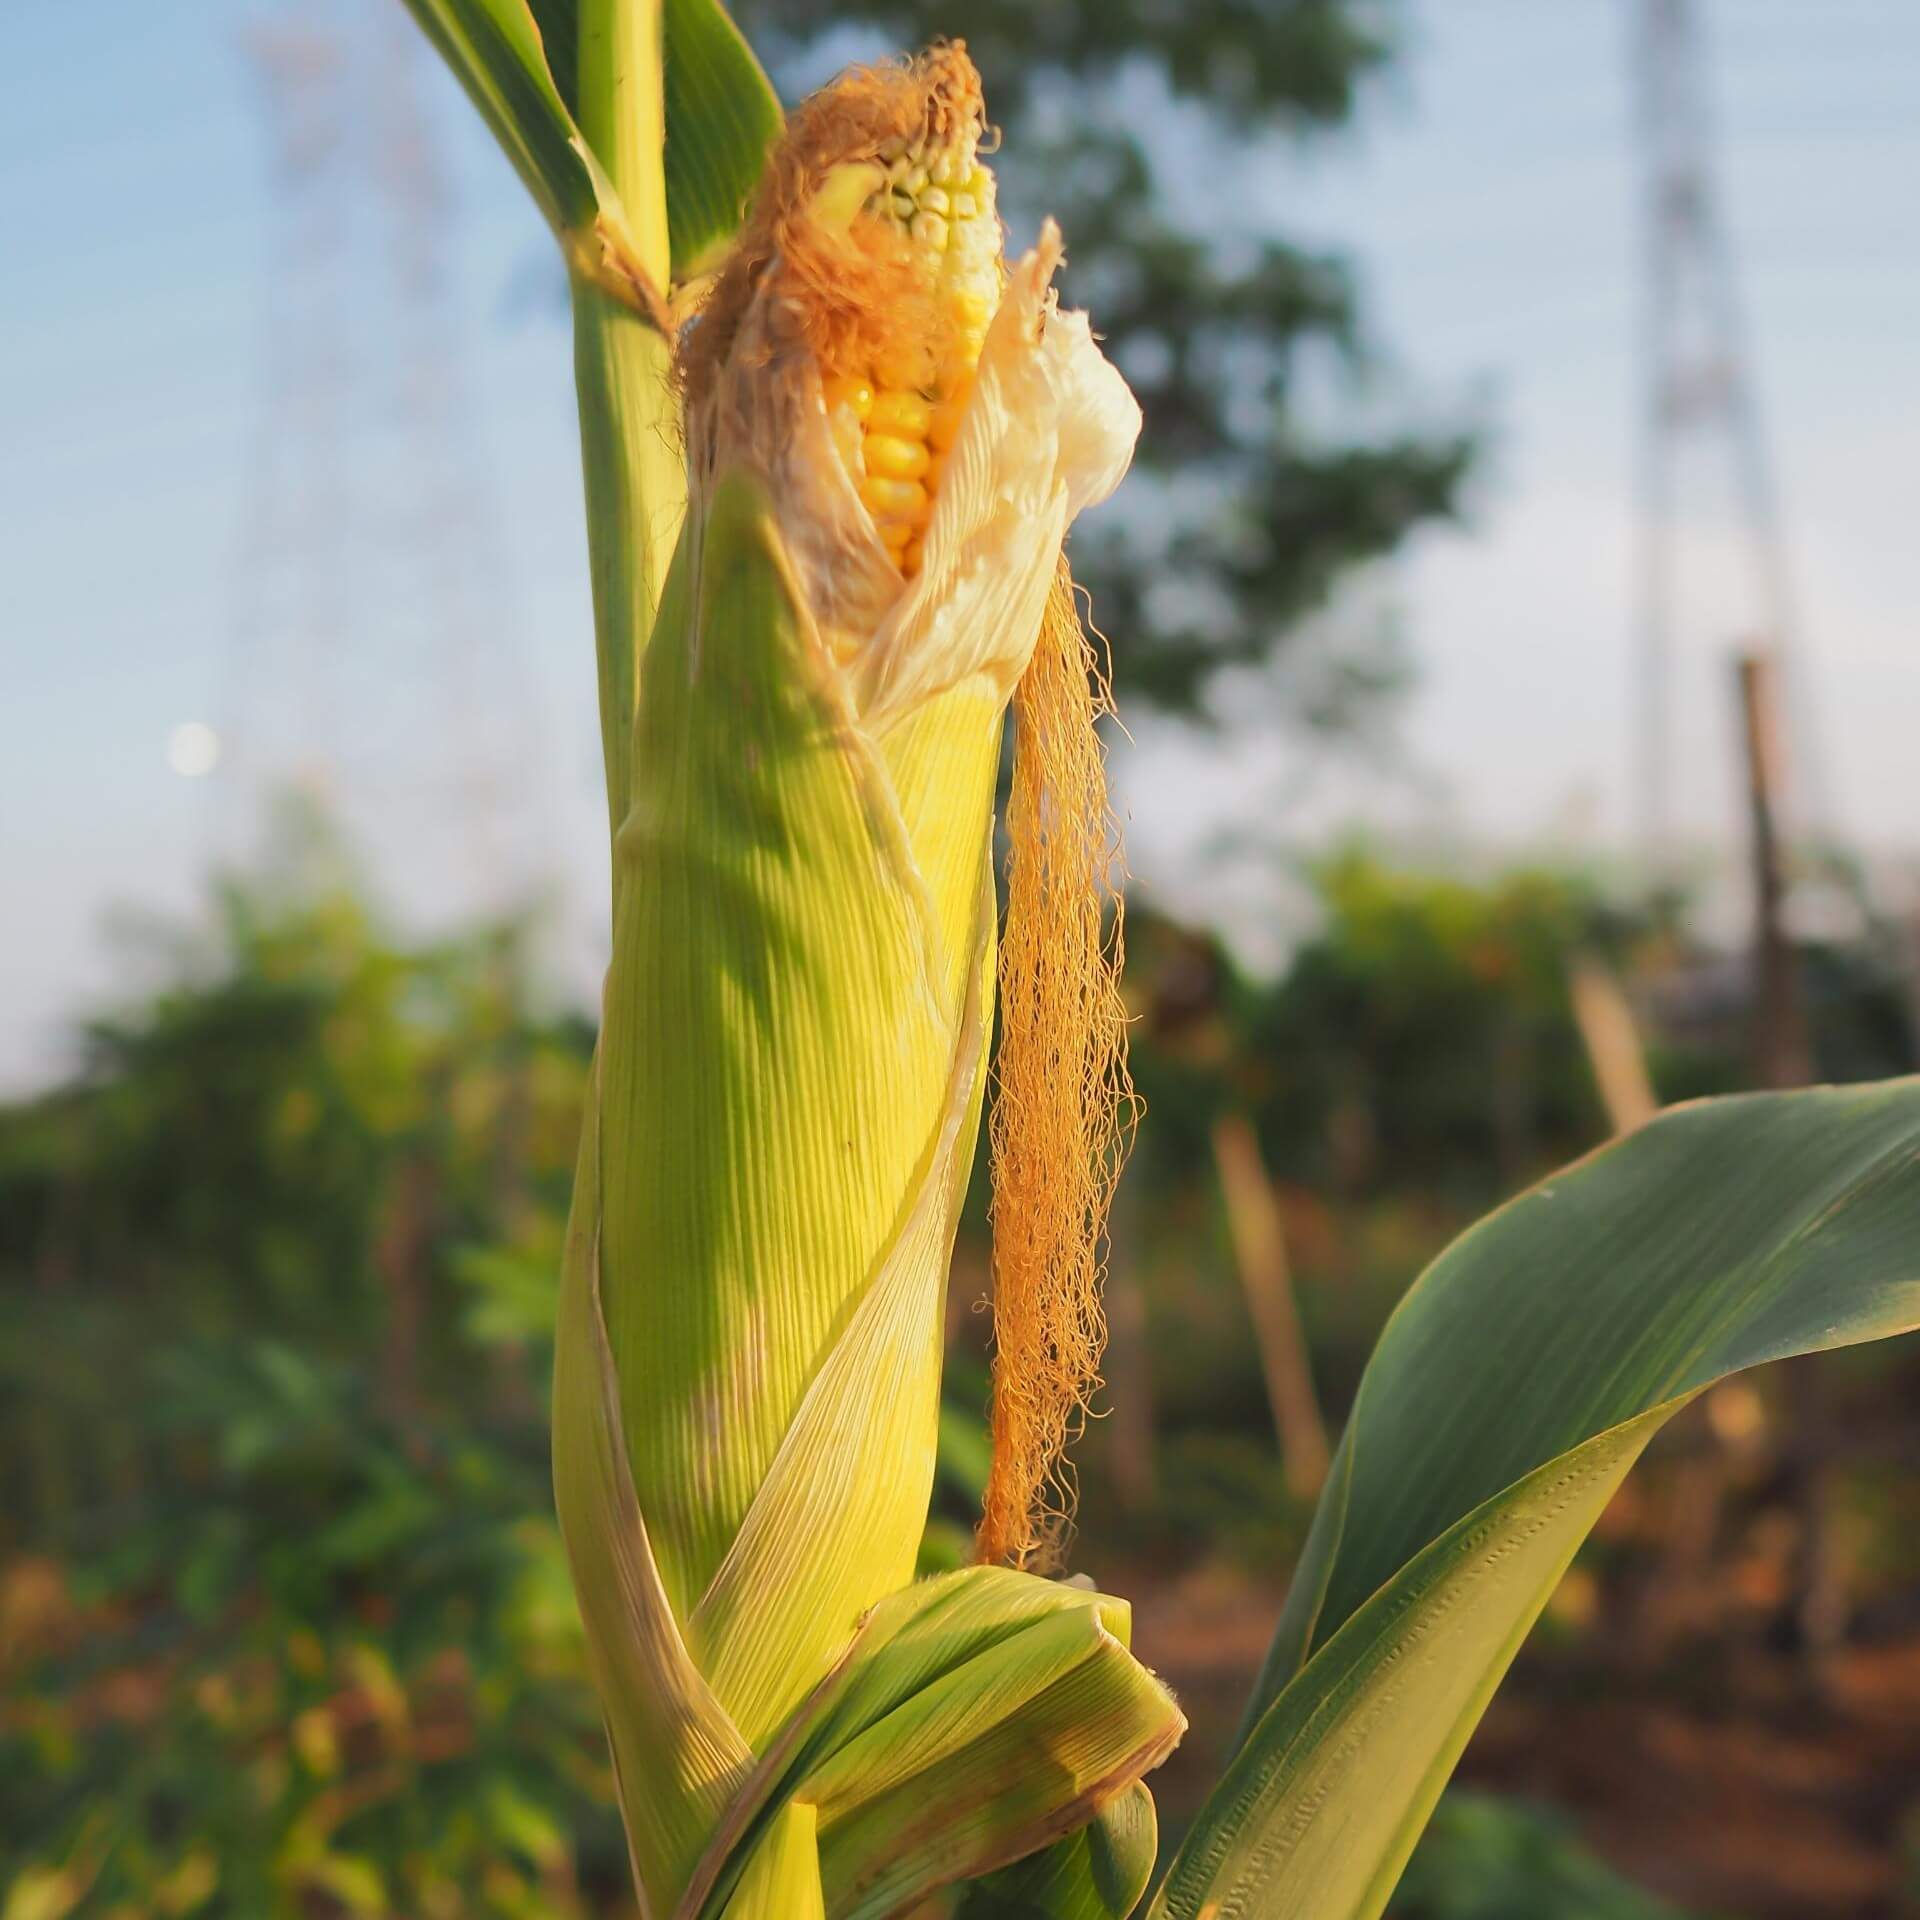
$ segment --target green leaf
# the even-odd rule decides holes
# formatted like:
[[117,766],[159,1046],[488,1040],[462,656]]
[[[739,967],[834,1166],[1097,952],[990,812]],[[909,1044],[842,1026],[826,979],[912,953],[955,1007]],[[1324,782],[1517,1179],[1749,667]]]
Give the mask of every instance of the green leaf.
[[554,228],[562,232],[591,225],[602,205],[596,171],[579,137],[572,111],[555,82],[529,0],[405,0],[413,16],[455,74]]
[[527,7],[535,22],[542,42],[548,67],[560,97],[569,115],[577,122],[580,116],[579,77],[579,0],[526,0]]
[[1158,1839],[1157,1820],[1151,1792],[1140,1782],[1103,1807],[1086,1827],[1019,1862],[968,1884],[955,1907],[954,1920],[1127,1920],[1145,1891],[1156,1861]]
[[1538,1186],[1466,1234],[1421,1277],[1392,1319],[1366,1372],[1254,1703],[1260,1718],[1182,1847],[1151,1911],[1166,1920],[1285,1912],[1299,1920],[1375,1920],[1469,1734],[1573,1552],[1648,1439],[1689,1398],[1725,1375],[1769,1360],[1909,1332],[1920,1326],[1920,1081],[1758,1096],[1683,1107]]
[[664,0],[666,150],[666,188],[674,281],[682,282],[708,269],[731,239],[761,175],[767,151],[781,129],[783,117],[779,100],[753,53],[718,0]]
[[817,1846],[817,1815],[812,1805],[792,1801],[780,1810],[751,1856],[725,1908],[724,1920],[825,1920]]
[[602,1704],[636,1881],[644,1896],[664,1911],[685,1882],[739,1782],[749,1778],[752,1756],[690,1657],[664,1590],[621,1436],[619,1391],[609,1352],[599,1290],[600,1184],[600,1088],[597,1062],[584,1122],[559,1300],[554,1388],[553,1462],[556,1501],[597,1693]]

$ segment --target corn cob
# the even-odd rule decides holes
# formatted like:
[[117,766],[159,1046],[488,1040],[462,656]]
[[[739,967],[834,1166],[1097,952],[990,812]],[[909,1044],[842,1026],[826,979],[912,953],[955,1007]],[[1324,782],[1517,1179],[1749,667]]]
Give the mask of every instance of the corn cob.
[[932,286],[930,340],[886,347],[860,364],[822,367],[823,395],[838,452],[889,553],[905,576],[917,572],[942,464],[954,443],[1002,284],[1001,237],[993,175],[978,159],[979,128],[969,124],[947,144],[897,140],[881,150],[886,179],[865,202],[865,215],[885,222],[920,254]]

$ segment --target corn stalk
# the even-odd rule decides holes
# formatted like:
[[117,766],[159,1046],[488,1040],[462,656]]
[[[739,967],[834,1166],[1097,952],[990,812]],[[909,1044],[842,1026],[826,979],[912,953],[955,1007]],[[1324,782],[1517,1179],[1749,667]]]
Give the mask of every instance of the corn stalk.
[[[1139,415],[1078,316],[1057,313],[1049,288],[1059,240],[1004,265],[976,77],[958,47],[844,80],[785,125],[749,53],[712,0],[410,0],[549,215],[570,268],[613,862],[614,941],[559,1304],[554,1426],[555,1491],[610,1741],[641,1907],[649,1916],[888,1916],[1045,1852],[1047,1882],[1122,1914],[1142,1891],[1154,1855],[1151,1801],[1137,1784],[1185,1726],[1165,1689],[1130,1655],[1124,1603],[998,1566],[912,1583],[934,1473],[946,1267],[983,1107],[996,981],[992,825],[1003,716],[1047,629],[1029,736],[1069,741],[1078,812],[1067,818],[1028,755],[1041,902],[1080,875],[1069,945],[1103,1010],[1115,1004],[1100,912],[1084,905],[1103,819],[1082,635],[1056,571],[1066,524],[1124,471]],[[1017,1558],[1089,1363],[1040,1393],[1001,1533]],[[1111,1133],[1078,1121],[1065,1142],[1084,1166],[1039,1238],[1090,1238],[1110,1179]],[[1084,1051],[1086,1095],[1101,1099],[1117,1018]],[[1058,1052],[1040,1020],[1026,1057]]]

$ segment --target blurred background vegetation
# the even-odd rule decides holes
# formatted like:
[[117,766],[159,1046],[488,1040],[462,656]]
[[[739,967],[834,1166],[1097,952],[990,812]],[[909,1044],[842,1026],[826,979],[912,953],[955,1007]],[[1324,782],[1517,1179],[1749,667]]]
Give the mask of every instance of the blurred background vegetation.
[[[73,1073],[0,1112],[0,1920],[167,1916],[611,1916],[628,1912],[621,1842],[546,1485],[547,1332],[592,1027],[542,975],[537,920],[510,917],[425,943],[384,912],[320,812],[289,806],[258,862],[223,877],[196,923],[148,933],[138,989],[89,1026]],[[1672,1100],[1756,1083],[1750,959],[1692,893],[1600,867],[1437,866],[1353,840],[1274,866],[1308,929],[1277,976],[1249,974],[1214,933],[1134,908],[1129,982],[1146,1119],[1114,1229],[1108,1409],[1085,1438],[1078,1567],[1136,1602],[1137,1645],[1179,1688],[1195,1731],[1155,1785],[1172,1833],[1210,1782],[1276,1613],[1325,1457],[1377,1331],[1414,1275],[1451,1236],[1534,1177],[1601,1142],[1622,1114],[1599,1091],[1610,1058]],[[1581,1555],[1395,1899],[1399,1920],[1651,1920],[1920,1915],[1920,1359],[1909,1342],[1718,1390],[1664,1441]],[[1380,419],[1363,397],[1374,354],[1349,262],[1243,226],[1217,184],[1250,131],[1314,140],[1343,126],[1394,52],[1391,12],[1351,0],[1036,7],[984,0],[962,22],[1019,163],[1008,196],[1043,193],[1073,240],[1072,298],[1093,308],[1148,409],[1140,477],[1075,555],[1115,647],[1123,700],[1206,724],[1223,668],[1276,661],[1288,720],[1364,744],[1405,676],[1397,635],[1378,623],[1313,619],[1351,573],[1462,506],[1482,430]],[[1792,953],[1815,1073],[1856,1079],[1914,1068],[1913,955],[1859,874],[1835,867],[1822,884],[1845,908]],[[984,1466],[986,1244],[979,1180],[954,1270],[949,1400],[928,1566],[960,1558]],[[951,7],[766,1],[739,9],[790,90],[848,56],[954,26]],[[1294,402],[1302,368],[1335,368],[1353,405],[1311,431]]]
[[[290,811],[269,873],[223,884],[201,923],[166,942],[168,984],[94,1023],[71,1082],[0,1112],[0,1434],[11,1494],[0,1522],[0,1914],[571,1915],[624,1913],[620,1838],[545,1480],[547,1334],[590,1027],[545,1005],[513,924],[422,947],[384,925],[313,818]],[[1138,1075],[1150,1104],[1116,1236],[1110,1410],[1086,1438],[1079,1566],[1136,1601],[1138,1642],[1181,1689],[1195,1733],[1159,1779],[1170,1827],[1203,1793],[1259,1656],[1311,1505],[1296,1419],[1336,1429],[1380,1322],[1428,1256],[1516,1185],[1596,1143],[1607,1130],[1566,982],[1569,954],[1609,955],[1628,981],[1724,972],[1672,916],[1622,908],[1594,875],[1517,872],[1476,880],[1404,869],[1357,845],[1314,868],[1322,925],[1277,981],[1248,979],[1209,935],[1139,915],[1133,931]],[[1571,1820],[1532,1804],[1561,1798],[1628,1873],[1704,1896],[1695,1913],[1910,1912],[1920,1825],[1920,1495],[1916,1355],[1899,1347],[1716,1393],[1630,1485],[1577,1567],[1469,1759],[1468,1774],[1524,1794],[1451,1800],[1394,1910],[1406,1920],[1579,1920],[1678,1913],[1597,1864]],[[985,1246],[977,1196],[955,1267],[952,1378],[929,1566],[959,1557],[983,1472]],[[1851,1065],[1892,1072],[1910,1063],[1900,983],[1851,951],[1815,1028]],[[1742,1023],[1689,1014],[1650,1024],[1656,1078],[1694,1091],[1743,1084]],[[1260,1290],[1280,1284],[1298,1312],[1306,1406],[1286,1409]],[[1237,1234],[1233,1137],[1251,1141],[1278,1237]]]

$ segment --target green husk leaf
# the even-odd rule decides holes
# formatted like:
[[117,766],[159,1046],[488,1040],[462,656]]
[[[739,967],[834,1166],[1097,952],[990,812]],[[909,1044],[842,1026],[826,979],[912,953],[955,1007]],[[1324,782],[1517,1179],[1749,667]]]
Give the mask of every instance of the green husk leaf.
[[[963,1674],[924,1692],[866,1737],[830,1777],[832,1796],[823,1802],[822,1877],[830,1911],[849,1920],[878,1920],[907,1911],[932,1889],[1009,1864],[1071,1832],[1171,1752],[1186,1724],[1164,1689],[1100,1624],[1097,1609],[1032,1628],[988,1657],[985,1672]],[[916,1747],[929,1755],[924,1768],[909,1764]]]
[[1729,1373],[1775,1359],[1908,1332],[1920,1326],[1920,1081],[1756,1096],[1680,1108],[1541,1184],[1461,1238],[1428,1269],[1394,1315],[1367,1370],[1254,1704],[1258,1716],[1240,1754],[1190,1832],[1151,1911],[1165,1920],[1286,1912],[1305,1920],[1375,1920],[1488,1698],[1606,1499],[1653,1432],[1693,1395]]
[[[737,1535],[688,1625],[701,1666],[748,1741],[758,1746],[777,1728],[846,1640],[848,1628],[875,1597],[875,1543],[915,1543],[930,1499],[935,1464],[946,1273],[984,1087],[984,986],[977,978],[956,1055],[947,1105],[900,1231],[804,1398]],[[897,1588],[912,1576],[905,1551],[894,1556]],[[982,889],[982,929],[991,923],[993,896]]]
[[1085,1827],[1025,1859],[966,1885],[955,1904],[953,1920],[1127,1920],[1144,1894],[1156,1863],[1158,1836],[1156,1812],[1150,1791],[1140,1782],[1107,1803]]
[[[905,773],[860,727],[793,587],[760,488],[734,475],[685,532],[641,673],[629,814],[618,838],[616,927],[602,1056],[607,1207],[601,1250],[606,1312],[639,1497],[675,1616],[688,1621],[718,1576],[705,1624],[724,1641],[737,1597],[801,1614],[825,1604],[803,1591],[744,1587],[727,1561],[814,1382],[910,1225],[923,1286],[944,1266],[951,1223],[916,1213],[926,1183],[964,1182],[978,1105],[963,1070],[992,939],[984,903],[998,727],[994,708],[948,695],[913,733],[915,767]],[[832,1591],[831,1612],[808,1627],[828,1646],[844,1641],[867,1606],[909,1578],[925,1507],[900,1498],[886,1529],[839,1520],[848,1542],[807,1541]],[[895,1383],[895,1432],[871,1443],[912,1450],[911,1471],[930,1473],[939,1382],[927,1356],[940,1316],[930,1294],[905,1383]],[[813,1676],[782,1671],[748,1683],[740,1699],[766,1699]],[[945,805],[921,811],[918,768],[934,762]],[[958,1091],[965,1103],[946,1171],[934,1170]],[[867,1563],[865,1577],[848,1582],[842,1550]],[[686,1126],[693,1110],[726,1117],[727,1125]]]
[[821,1877],[829,1913],[852,1920],[904,1912],[940,1886],[998,1868],[1067,1835],[1124,1792],[1171,1749],[1186,1724],[1165,1688],[1127,1652],[1128,1612],[1117,1600],[1005,1569],[971,1568],[905,1589],[876,1606],[844,1660],[784,1728],[734,1807],[695,1879],[686,1912],[721,1913],[730,1884],[783,1805],[802,1799],[818,1809]]
[[790,1802],[781,1809],[753,1851],[725,1909],[725,1920],[826,1920],[817,1849],[817,1816],[813,1807],[803,1802]]
[[659,1577],[624,1451],[618,1391],[605,1335],[598,1289],[599,1187],[598,1072],[584,1124],[557,1319],[553,1446],[556,1500],[597,1691],[605,1716],[637,1882],[663,1911],[668,1896],[685,1884],[704,1844],[751,1769],[752,1755],[691,1660]]

